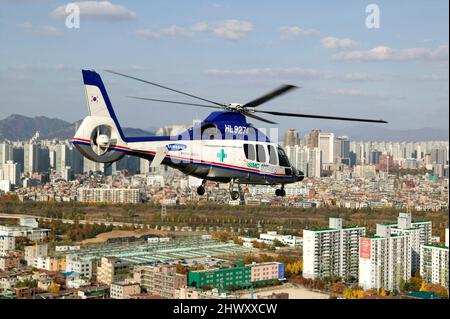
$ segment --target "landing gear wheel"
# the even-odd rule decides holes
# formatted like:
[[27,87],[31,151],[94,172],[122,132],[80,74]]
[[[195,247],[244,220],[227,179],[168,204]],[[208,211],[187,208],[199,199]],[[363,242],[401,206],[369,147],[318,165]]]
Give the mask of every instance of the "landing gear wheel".
[[197,194],[201,196],[205,194],[205,187],[201,186],[200,185],[197,189]]
[[240,198],[240,193],[237,191],[232,191],[230,194],[231,198],[234,200],[236,200]]
[[286,195],[286,191],[283,189],[279,190],[281,191],[281,195],[280,196],[284,197]]
[[275,192],[276,197],[277,196],[281,196],[281,189],[276,189]]

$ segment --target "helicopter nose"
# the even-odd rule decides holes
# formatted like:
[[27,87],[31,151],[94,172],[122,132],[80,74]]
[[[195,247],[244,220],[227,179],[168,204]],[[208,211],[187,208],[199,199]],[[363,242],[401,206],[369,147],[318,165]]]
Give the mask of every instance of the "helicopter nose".
[[299,170],[294,167],[293,168],[293,176],[294,174],[297,178],[297,181],[302,181],[304,178],[304,172],[303,172]]

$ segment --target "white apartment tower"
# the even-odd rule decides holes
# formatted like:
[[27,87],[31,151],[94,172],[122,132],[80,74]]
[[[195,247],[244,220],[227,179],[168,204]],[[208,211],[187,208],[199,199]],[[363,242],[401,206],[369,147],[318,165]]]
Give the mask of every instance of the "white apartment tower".
[[410,236],[392,234],[389,225],[377,224],[377,231],[375,236],[368,236],[360,238],[359,255],[359,285],[365,289],[379,289],[383,288],[389,291],[399,290],[401,284],[407,282],[411,276],[411,251]]
[[420,263],[420,272],[421,276],[426,283],[438,284],[447,288],[449,288],[449,253],[448,242],[445,246],[435,245],[430,244],[422,246],[421,256]]
[[36,144],[32,143],[28,143],[24,145],[24,173],[33,174],[31,173],[36,172],[38,171],[39,153],[39,146]]
[[5,141],[0,143],[0,164],[4,164],[13,159],[13,147],[11,143],[7,141]]
[[323,164],[333,164],[335,159],[334,152],[334,133],[321,133],[323,132],[319,133],[318,142],[318,147],[322,154],[322,160]]
[[432,221],[412,221],[411,213],[400,213],[398,217],[398,222],[395,224],[387,224],[391,230],[391,234],[404,235],[410,236],[411,254],[411,270],[412,274],[418,273],[420,270],[420,259],[421,249],[422,245],[429,244],[431,243],[432,229]]
[[0,179],[9,180],[12,185],[18,185],[20,181],[20,164],[14,162],[10,160],[9,160],[5,162],[7,163],[0,164],[1,171],[3,176]]
[[313,279],[321,279],[333,276],[338,276],[344,279],[357,278],[359,262],[358,263],[359,240],[360,236],[365,236],[365,227],[342,227],[342,218],[330,218],[328,228],[316,229],[305,229],[303,232],[303,277]]

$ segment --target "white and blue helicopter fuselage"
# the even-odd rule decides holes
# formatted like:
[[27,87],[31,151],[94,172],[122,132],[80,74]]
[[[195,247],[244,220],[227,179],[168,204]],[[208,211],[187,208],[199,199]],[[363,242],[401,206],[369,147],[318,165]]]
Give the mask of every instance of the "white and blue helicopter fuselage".
[[[283,185],[302,181],[304,174],[291,165],[283,149],[276,143],[271,142],[267,136],[247,122],[245,116],[239,113],[231,111],[212,112],[206,119],[178,135],[168,136],[130,137],[125,136],[120,126],[100,77],[96,72],[83,70],[83,76],[90,115],[84,119],[71,141],[84,156],[96,162],[111,163],[121,159],[125,155],[137,156],[149,160],[152,167],[164,165],[177,169],[184,173],[201,179],[226,183],[273,185]],[[285,191],[281,189],[277,194],[283,196]]]

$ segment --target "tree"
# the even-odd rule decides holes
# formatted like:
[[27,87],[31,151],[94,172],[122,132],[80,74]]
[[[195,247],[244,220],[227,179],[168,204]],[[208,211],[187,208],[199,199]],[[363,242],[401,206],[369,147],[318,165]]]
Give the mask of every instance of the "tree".
[[384,287],[382,287],[379,292],[379,296],[386,297],[388,294]]
[[52,282],[50,286],[49,287],[49,292],[54,293],[59,292],[60,288],[60,284],[59,286],[56,282]]

